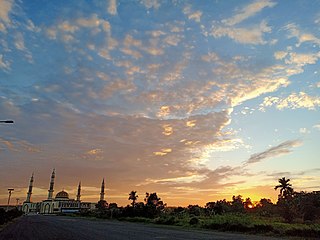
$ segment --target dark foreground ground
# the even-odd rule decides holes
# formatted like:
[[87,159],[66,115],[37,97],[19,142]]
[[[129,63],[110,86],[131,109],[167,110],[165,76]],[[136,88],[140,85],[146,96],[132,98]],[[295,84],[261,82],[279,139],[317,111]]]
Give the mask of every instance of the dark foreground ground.
[[0,240],[9,240],[13,239],[18,240],[88,240],[102,240],[106,239],[110,240],[127,239],[135,240],[152,239],[166,239],[181,240],[194,239],[192,240],[223,239],[227,240],[234,239],[247,239],[251,240],[256,239],[266,239],[271,240],[277,238],[271,238],[260,236],[226,233],[207,231],[187,230],[174,227],[147,225],[139,223],[133,223],[102,220],[97,220],[69,217],[53,216],[34,215],[30,216],[23,216],[0,231]]

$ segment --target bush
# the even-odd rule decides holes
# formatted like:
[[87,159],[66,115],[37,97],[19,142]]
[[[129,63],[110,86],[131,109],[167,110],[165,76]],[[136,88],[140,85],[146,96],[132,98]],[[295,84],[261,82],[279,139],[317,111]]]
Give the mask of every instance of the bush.
[[169,225],[173,225],[177,222],[176,221],[174,216],[162,216],[154,219],[154,223],[159,224]]
[[189,222],[190,225],[195,225],[199,223],[199,219],[196,217],[192,217]]
[[12,209],[6,212],[4,209],[0,209],[0,225],[1,225],[18,217],[24,214],[23,213],[23,212],[17,209],[18,208],[13,208],[15,209]]

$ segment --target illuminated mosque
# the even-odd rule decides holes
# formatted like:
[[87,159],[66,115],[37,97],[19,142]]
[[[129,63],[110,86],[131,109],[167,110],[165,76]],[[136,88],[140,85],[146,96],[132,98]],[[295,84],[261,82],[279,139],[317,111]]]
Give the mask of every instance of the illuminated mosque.
[[[22,211],[27,214],[30,213],[51,214],[60,213],[73,213],[87,210],[91,210],[95,209],[96,203],[86,202],[82,202],[80,198],[81,196],[81,182],[79,183],[77,193],[76,199],[70,199],[69,195],[66,191],[62,190],[56,194],[55,199],[53,196],[54,191],[55,169],[54,169],[51,176],[50,186],[48,192],[48,198],[40,202],[31,202],[31,198],[34,178],[32,173],[29,185],[29,189],[28,189],[26,201],[22,204]],[[104,201],[104,194],[105,184],[103,179],[101,187],[100,197],[100,201]]]

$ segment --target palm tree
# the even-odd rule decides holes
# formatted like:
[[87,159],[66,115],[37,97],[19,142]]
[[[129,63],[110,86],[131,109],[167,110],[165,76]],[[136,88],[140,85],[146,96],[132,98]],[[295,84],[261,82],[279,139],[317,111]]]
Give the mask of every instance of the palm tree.
[[128,200],[132,200],[132,205],[134,208],[135,204],[135,203],[138,197],[139,196],[135,194],[138,192],[134,191],[132,191],[129,193],[129,197]]
[[287,179],[284,177],[280,179],[278,179],[278,181],[280,184],[274,187],[276,188],[273,189],[278,190],[276,189],[280,188],[280,191],[279,198],[286,198],[293,195],[294,189],[293,191],[292,184],[289,183],[290,179]]

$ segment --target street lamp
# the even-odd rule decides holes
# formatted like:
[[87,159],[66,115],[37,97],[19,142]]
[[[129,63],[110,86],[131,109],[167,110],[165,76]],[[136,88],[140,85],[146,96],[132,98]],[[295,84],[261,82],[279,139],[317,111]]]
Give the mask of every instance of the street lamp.
[[0,120],[0,123],[10,123],[11,124],[15,122],[12,120]]
[[9,208],[9,205],[12,192],[13,191],[15,190],[13,188],[9,188],[8,191],[9,196],[8,197],[7,210],[8,212]]

